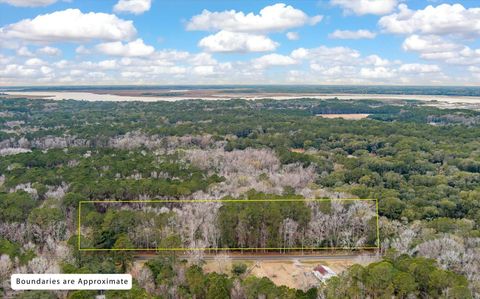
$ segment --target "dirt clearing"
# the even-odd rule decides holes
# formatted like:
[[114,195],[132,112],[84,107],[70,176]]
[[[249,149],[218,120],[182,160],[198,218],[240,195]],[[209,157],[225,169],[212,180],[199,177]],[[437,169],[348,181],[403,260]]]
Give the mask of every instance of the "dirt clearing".
[[366,118],[371,114],[318,114],[315,116],[319,116],[319,117],[331,119],[340,118],[348,120],[357,120]]

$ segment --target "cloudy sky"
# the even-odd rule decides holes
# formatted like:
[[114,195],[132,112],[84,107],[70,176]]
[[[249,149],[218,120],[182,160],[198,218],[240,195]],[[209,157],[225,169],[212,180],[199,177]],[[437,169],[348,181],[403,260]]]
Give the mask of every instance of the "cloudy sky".
[[158,0],[0,0],[0,85],[158,84],[392,84],[415,85],[480,85],[480,0],[454,1],[430,0],[352,0],[270,1],[248,0],[242,1]]

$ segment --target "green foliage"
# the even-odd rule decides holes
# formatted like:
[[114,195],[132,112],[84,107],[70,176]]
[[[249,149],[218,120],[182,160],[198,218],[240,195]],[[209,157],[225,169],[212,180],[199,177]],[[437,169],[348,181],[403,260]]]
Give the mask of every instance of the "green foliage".
[[157,286],[164,285],[172,285],[172,280],[175,276],[174,267],[174,260],[169,257],[163,257],[161,256],[153,260],[147,261],[146,265],[152,272],[155,279],[155,283]]
[[133,282],[132,287],[132,289],[128,290],[110,290],[105,292],[105,297],[109,299],[147,299],[154,298],[154,297],[146,292],[146,290],[139,287],[137,283]]
[[206,288],[205,290],[206,286],[205,276],[202,269],[198,266],[192,266],[187,269],[187,270],[185,274],[186,281],[190,294],[191,294],[199,298],[203,298],[205,296]]
[[4,254],[8,255],[13,258],[14,257],[18,254],[20,250],[20,246],[9,241],[5,239],[0,237],[0,255]]
[[249,276],[251,277],[246,278],[242,283],[246,290],[247,290],[246,295],[247,299],[252,299],[257,298],[261,295],[268,297],[276,297],[276,287],[269,279],[265,278],[258,278],[253,276]]
[[219,211],[218,222],[218,226],[221,230],[220,247],[239,248],[263,248],[268,247],[281,248],[283,244],[282,237],[279,232],[284,219],[290,218],[299,224],[300,230],[305,229],[310,219],[310,210],[303,201],[293,202],[253,202],[240,204],[233,202],[224,203]]
[[76,210],[78,206],[80,201],[85,200],[83,196],[82,195],[77,193],[70,192],[66,194],[62,202],[63,207],[68,210],[72,209],[75,210]]
[[53,292],[47,291],[25,291],[23,292],[18,294],[13,298],[18,299],[56,299],[57,297]]
[[391,219],[400,219],[402,213],[406,206],[404,202],[397,198],[393,197],[386,197],[388,198],[383,198],[379,200],[379,211],[385,216]]
[[131,249],[134,247],[129,238],[126,234],[120,234],[116,239],[114,246],[113,244],[113,249],[120,249],[116,251],[114,251],[114,256],[116,263],[120,265],[120,272],[124,272],[127,270],[127,266],[132,262],[133,258],[132,252],[127,249]]
[[467,236],[473,229],[474,227],[474,222],[470,220],[464,219],[455,219],[447,218],[441,217],[443,218],[438,218],[426,223],[426,227],[434,229],[437,233],[448,233]]
[[219,299],[228,298],[230,295],[230,290],[232,286],[232,282],[226,275],[213,272],[208,274],[207,274],[205,282],[206,286],[206,294],[205,299]]
[[356,298],[361,297],[384,298],[408,298],[412,296],[426,298],[440,298],[443,296],[450,298],[473,298],[468,288],[468,282],[464,276],[437,267],[434,260],[422,258],[410,257],[406,255],[401,256],[392,260],[387,259],[382,261],[370,264],[365,267],[358,265],[352,266],[347,272],[342,274],[327,281],[324,291],[327,298]]
[[52,226],[54,223],[62,221],[65,217],[64,216],[60,210],[56,208],[37,208],[32,210],[28,218],[28,222],[39,226],[44,229],[48,227],[48,226]]
[[17,191],[17,192],[5,194],[6,193],[0,193],[0,221],[11,222],[22,222],[26,220],[30,212],[38,203],[27,193],[22,191]]
[[246,264],[242,263],[234,263],[232,267],[232,274],[236,276],[239,276],[243,274],[247,271],[248,266]]
[[10,241],[1,237],[0,238],[0,255],[4,254],[8,255],[12,259],[16,257],[18,257],[20,263],[23,265],[27,264],[28,262],[29,261],[35,257],[35,253],[31,250],[23,250],[19,244]]
[[81,290],[77,291],[75,291],[69,292],[68,297],[68,299],[90,299],[95,297],[98,293],[97,291]]

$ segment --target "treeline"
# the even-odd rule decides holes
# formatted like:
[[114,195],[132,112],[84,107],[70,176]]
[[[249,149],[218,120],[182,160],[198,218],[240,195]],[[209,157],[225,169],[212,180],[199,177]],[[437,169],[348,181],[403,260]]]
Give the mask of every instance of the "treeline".
[[238,201],[222,201],[190,203],[121,203],[83,203],[80,217],[82,237],[80,247],[85,248],[110,249],[135,248],[142,249],[194,248],[215,251],[219,248],[229,248],[233,250],[278,251],[293,249],[340,248],[377,247],[375,201],[308,201],[288,199],[289,195],[284,196],[271,196],[277,201],[268,201],[249,199]]
[[348,201],[290,201],[286,202],[253,202],[249,204],[229,202],[223,204],[218,213],[218,226],[221,232],[220,239],[220,247],[237,248],[274,248],[286,250],[293,248],[316,248],[341,247],[348,248],[373,247],[377,246],[376,223],[374,202]]

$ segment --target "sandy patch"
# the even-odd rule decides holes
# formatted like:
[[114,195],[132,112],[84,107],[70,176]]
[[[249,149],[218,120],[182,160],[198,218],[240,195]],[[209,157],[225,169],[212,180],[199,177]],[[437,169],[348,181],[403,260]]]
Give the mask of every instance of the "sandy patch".
[[301,148],[292,148],[291,147],[290,152],[299,153],[305,153],[305,149]]
[[348,120],[357,120],[366,118],[371,114],[318,114],[315,116],[319,116],[319,117],[331,119],[340,118]]
[[163,98],[159,98],[143,96],[137,96],[105,94],[100,94],[88,92],[59,92],[53,91],[45,92],[39,91],[37,92],[8,92],[7,95],[11,98],[12,96],[23,97],[33,99],[67,100],[97,101],[143,101],[147,102],[152,101],[160,101],[177,100],[174,98],[171,99],[167,97]]

